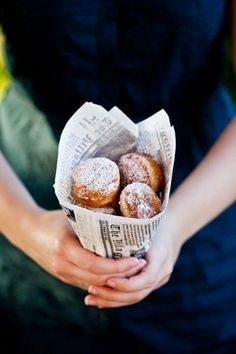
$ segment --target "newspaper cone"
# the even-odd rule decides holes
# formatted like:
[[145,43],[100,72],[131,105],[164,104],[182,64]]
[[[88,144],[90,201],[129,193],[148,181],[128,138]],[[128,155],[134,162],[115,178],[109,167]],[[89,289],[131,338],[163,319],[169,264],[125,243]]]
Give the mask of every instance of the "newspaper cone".
[[[160,222],[168,204],[175,154],[175,132],[165,111],[161,110],[152,116],[137,124],[133,123],[122,111],[115,106],[108,112],[103,107],[90,103],[84,103],[67,123],[60,138],[57,165],[54,188],[57,197],[83,247],[101,256],[117,258],[129,256],[142,257],[148,249],[154,237],[158,235],[158,230]],[[162,166],[165,176],[165,187],[163,193],[161,212],[157,215],[149,219],[137,219],[99,213],[81,207],[73,203],[73,196],[71,192],[71,181],[72,169],[81,161],[91,157],[106,157],[117,161],[121,155],[133,151],[144,152],[151,155]]]

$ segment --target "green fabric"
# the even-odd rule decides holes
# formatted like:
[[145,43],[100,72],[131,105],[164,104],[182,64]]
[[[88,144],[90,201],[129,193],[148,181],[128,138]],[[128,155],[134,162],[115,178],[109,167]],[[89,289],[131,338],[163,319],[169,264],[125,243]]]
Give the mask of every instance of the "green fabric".
[[36,109],[36,108],[26,95],[22,88],[18,83],[14,82],[9,89],[5,98],[0,106],[0,147],[6,157],[18,175],[41,205],[55,207],[57,204],[53,189],[53,185],[57,154],[57,143],[49,126],[44,115]]
[[[42,327],[59,328],[65,332],[65,327],[71,325],[80,327],[76,337],[81,335],[85,341],[84,333],[96,329],[103,328],[105,321],[103,314],[95,309],[84,307],[83,300],[85,293],[80,290],[64,284],[48,274],[21,252],[14,247],[2,236],[0,240],[0,300],[16,311],[20,323],[27,328],[32,328],[32,323],[36,323]],[[46,208],[59,208],[54,193],[53,187],[57,154],[57,143],[44,115],[38,111],[28,98],[18,83],[13,82],[0,106],[0,147],[10,164],[29,190],[38,203]]]

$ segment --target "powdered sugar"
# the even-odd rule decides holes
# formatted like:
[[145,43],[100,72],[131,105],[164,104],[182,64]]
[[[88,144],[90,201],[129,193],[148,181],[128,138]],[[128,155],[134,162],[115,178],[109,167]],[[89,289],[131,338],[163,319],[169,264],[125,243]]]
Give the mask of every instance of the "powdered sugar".
[[136,182],[149,183],[149,178],[148,174],[147,169],[140,159],[140,156],[135,153],[128,153],[130,154],[123,155],[120,159],[118,163],[119,168],[120,170],[121,178],[121,182],[123,186],[127,185],[133,182]]
[[137,217],[140,218],[149,218],[155,215],[154,213],[153,215],[153,210],[150,205],[146,204],[148,203],[143,202],[143,203],[138,205],[137,208]]
[[98,193],[104,196],[106,196],[116,191],[119,186],[119,171],[118,167],[116,163],[106,158],[99,157],[101,158],[90,158],[85,161],[83,161],[77,166],[74,169],[72,178],[75,184],[81,186],[83,189],[93,193]]
[[[124,203],[130,213],[130,217],[144,218],[148,218],[152,217],[157,214],[160,210],[160,200],[158,197],[148,185],[144,183],[135,182],[125,187],[122,193],[121,198],[121,203]],[[122,209],[122,204],[121,207]]]

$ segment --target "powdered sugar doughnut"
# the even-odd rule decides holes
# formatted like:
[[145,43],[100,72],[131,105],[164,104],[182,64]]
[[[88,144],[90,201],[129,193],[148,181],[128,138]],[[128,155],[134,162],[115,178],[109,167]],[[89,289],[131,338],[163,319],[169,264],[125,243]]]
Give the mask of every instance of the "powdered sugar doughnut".
[[142,219],[150,218],[156,215],[160,212],[161,202],[159,198],[156,194],[151,187],[144,183],[135,182],[126,186],[121,193],[120,198],[120,206],[121,214],[126,217],[137,218]]
[[116,198],[119,191],[120,183],[120,176],[118,167],[115,162],[114,162],[109,159],[101,157],[96,158],[90,158],[82,162],[74,168],[72,176],[72,191],[77,202],[83,206],[95,208],[99,208],[104,207],[112,203]]
[[158,192],[162,188],[164,179],[161,167],[157,163],[150,155],[142,153],[130,153],[123,155],[119,160],[118,165],[120,172],[121,182],[122,188],[129,184],[135,182],[139,182],[148,184],[152,188],[154,192]]

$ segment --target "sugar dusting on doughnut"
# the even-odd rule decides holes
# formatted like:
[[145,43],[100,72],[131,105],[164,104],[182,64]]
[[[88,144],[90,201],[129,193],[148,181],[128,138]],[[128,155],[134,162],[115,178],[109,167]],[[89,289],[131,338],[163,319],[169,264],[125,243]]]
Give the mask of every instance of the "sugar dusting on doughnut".
[[120,198],[120,209],[123,216],[134,218],[145,219],[150,218],[156,215],[160,212],[161,201],[154,191],[147,184],[138,182],[133,182],[125,187],[121,193]]
[[121,178],[121,183],[122,187],[123,187],[134,182],[139,182],[148,184],[155,192],[159,192],[162,187],[163,183],[163,174],[161,168],[157,163],[150,155],[142,153],[127,153],[129,154],[122,155],[119,160],[118,164],[120,172]]
[[129,153],[122,156],[121,157],[118,163],[119,168],[121,175],[121,182],[123,186],[125,186],[133,182],[139,182],[148,183],[148,179],[147,170],[143,164],[141,162],[138,155],[134,153]]
[[119,190],[120,176],[118,167],[116,163],[106,158],[101,157],[99,158],[90,158],[82,162],[77,166],[74,169],[72,177],[72,190],[78,201],[83,205],[91,207],[102,207],[112,203],[117,194]]
[[94,159],[90,158],[84,161],[74,169],[74,178],[78,184],[79,183],[90,191],[102,193],[104,196],[114,191],[117,187],[117,183],[114,177],[117,173],[117,168],[116,164],[112,161],[105,158],[98,158]]

